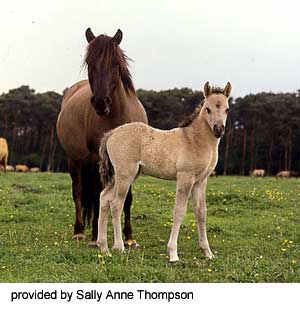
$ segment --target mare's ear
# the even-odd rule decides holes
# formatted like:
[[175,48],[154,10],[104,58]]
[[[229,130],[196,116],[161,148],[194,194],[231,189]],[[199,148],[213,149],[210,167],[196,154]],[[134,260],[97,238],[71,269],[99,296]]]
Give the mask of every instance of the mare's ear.
[[231,93],[232,89],[231,83],[229,82],[228,81],[223,91],[223,94],[227,97],[229,97]]
[[112,39],[112,40],[118,45],[121,43],[123,35],[121,30],[119,28],[116,33]]
[[210,94],[211,96],[212,89],[208,81],[207,81],[204,86],[204,96],[207,98]]
[[85,33],[86,38],[89,44],[94,38],[95,40],[95,37],[93,33],[90,28],[87,28],[86,32]]

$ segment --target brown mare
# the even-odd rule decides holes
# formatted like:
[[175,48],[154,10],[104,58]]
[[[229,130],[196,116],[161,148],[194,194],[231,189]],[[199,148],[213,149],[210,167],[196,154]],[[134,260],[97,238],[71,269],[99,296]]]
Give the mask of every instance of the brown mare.
[[[74,227],[74,239],[84,239],[84,233],[85,223],[92,218],[92,245],[96,242],[98,233],[99,199],[102,188],[99,172],[99,148],[101,137],[108,131],[122,124],[138,121],[148,123],[146,112],[137,97],[127,63],[128,59],[119,46],[122,39],[122,33],[119,29],[113,38],[105,35],[94,36],[89,27],[86,32],[86,38],[89,44],[87,49],[85,61],[88,72],[88,80],[80,81],[69,88],[64,96],[57,122],[57,132],[59,140],[67,155],[69,171],[72,179],[72,189],[76,212],[76,219]],[[132,199],[131,189],[124,204],[125,222],[123,231],[125,236],[125,244],[133,245],[137,243],[133,240],[130,219],[130,210]]]

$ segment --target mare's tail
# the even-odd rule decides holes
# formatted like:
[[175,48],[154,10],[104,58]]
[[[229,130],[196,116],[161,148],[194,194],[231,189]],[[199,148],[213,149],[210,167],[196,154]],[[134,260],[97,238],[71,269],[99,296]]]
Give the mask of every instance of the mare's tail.
[[109,157],[107,150],[107,142],[111,135],[112,135],[112,131],[110,131],[105,134],[101,140],[99,151],[100,160],[99,163],[99,168],[101,180],[103,187],[105,187],[109,184],[113,184],[114,182],[114,168]]

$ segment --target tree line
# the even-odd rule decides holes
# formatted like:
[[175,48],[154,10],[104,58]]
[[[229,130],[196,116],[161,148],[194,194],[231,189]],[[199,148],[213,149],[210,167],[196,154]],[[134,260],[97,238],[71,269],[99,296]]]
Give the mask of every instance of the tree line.
[[[230,111],[226,127],[226,133],[220,144],[217,173],[226,175],[232,174],[247,175],[255,168],[265,169],[268,175],[273,175],[282,170],[289,170],[300,171],[300,92],[292,93],[264,93],[252,94],[230,100]],[[65,155],[58,141],[56,133],[56,122],[60,109],[62,95],[52,91],[41,93],[37,93],[28,86],[22,86],[0,95],[0,137],[5,137],[9,145],[9,163],[13,165],[20,164],[25,164],[31,167],[39,167],[43,171],[67,171],[67,164]],[[176,127],[180,121],[190,114],[203,99],[203,92],[185,88],[175,88],[170,90],[158,91],[139,89],[137,93],[146,110],[151,126],[162,129],[170,129]]]

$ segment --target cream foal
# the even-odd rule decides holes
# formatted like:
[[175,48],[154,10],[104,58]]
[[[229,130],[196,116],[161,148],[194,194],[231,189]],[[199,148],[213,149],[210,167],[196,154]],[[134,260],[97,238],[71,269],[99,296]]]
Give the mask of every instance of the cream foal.
[[229,109],[228,100],[231,90],[231,84],[228,82],[224,89],[212,88],[207,81],[204,87],[204,101],[195,111],[189,121],[181,127],[166,131],[155,129],[145,124],[138,122],[123,125],[106,134],[101,142],[100,151],[100,171],[102,182],[106,186],[100,196],[100,211],[97,243],[103,253],[108,253],[107,236],[107,226],[109,209],[111,209],[114,232],[114,242],[113,249],[124,251],[121,228],[121,215],[124,202],[130,186],[140,173],[163,179],[177,180],[175,205],[172,230],[168,244],[169,258],[171,263],[179,260],[177,252],[177,243],[180,226],[185,215],[189,198],[192,195],[200,247],[210,260],[214,257],[209,246],[206,230],[206,199],[205,199],[207,179],[214,169],[217,163],[219,142],[224,133],[227,116]]

